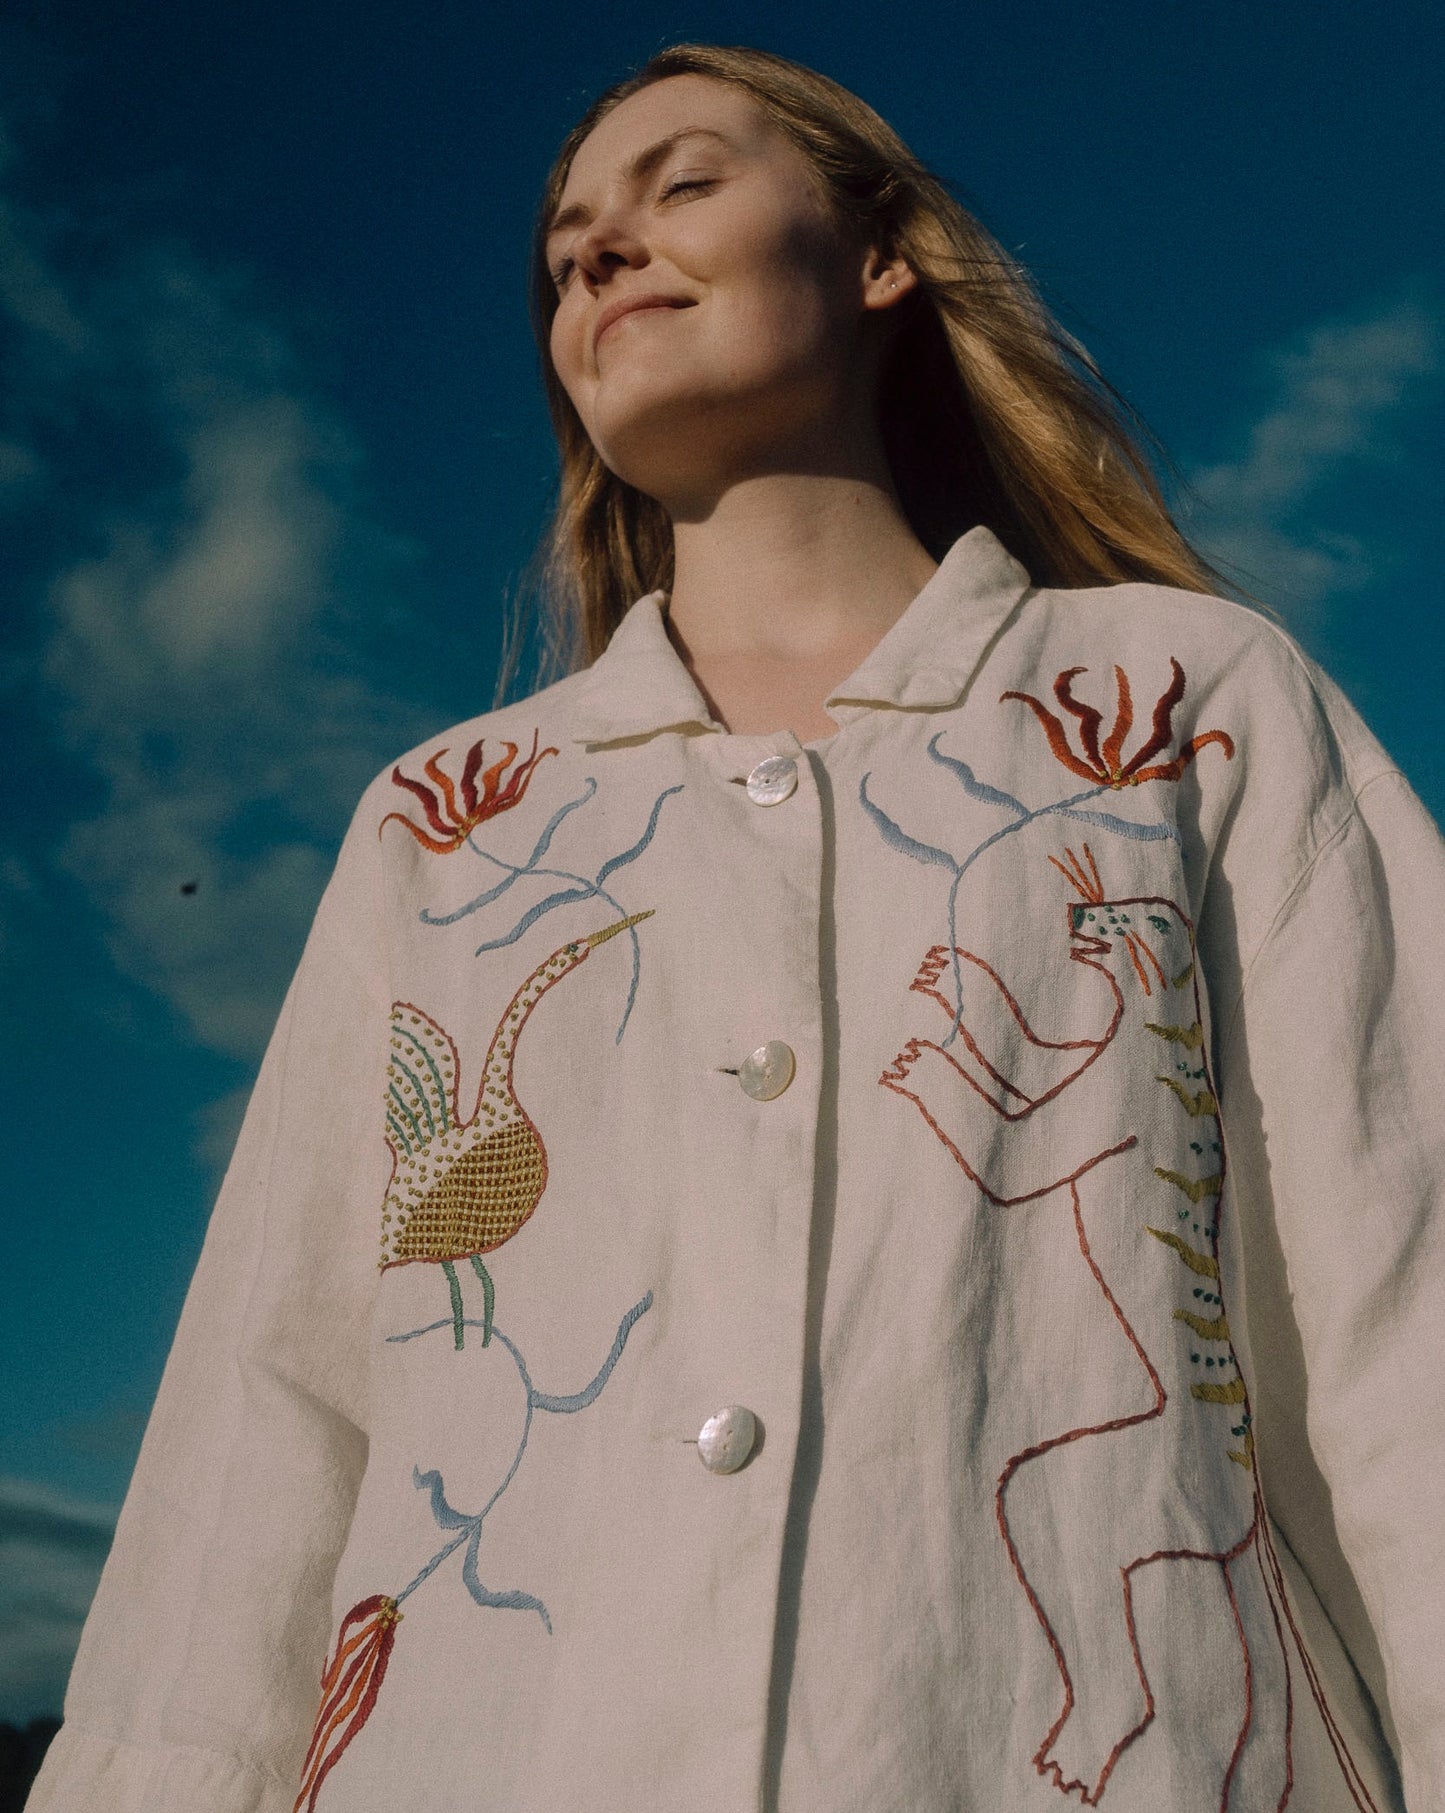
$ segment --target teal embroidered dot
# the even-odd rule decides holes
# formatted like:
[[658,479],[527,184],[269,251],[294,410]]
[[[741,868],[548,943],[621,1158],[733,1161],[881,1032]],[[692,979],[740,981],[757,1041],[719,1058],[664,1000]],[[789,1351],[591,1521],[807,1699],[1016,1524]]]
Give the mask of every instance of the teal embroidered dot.
[[1201,1356],[1197,1353],[1192,1353],[1190,1357],[1193,1363],[1199,1363]]

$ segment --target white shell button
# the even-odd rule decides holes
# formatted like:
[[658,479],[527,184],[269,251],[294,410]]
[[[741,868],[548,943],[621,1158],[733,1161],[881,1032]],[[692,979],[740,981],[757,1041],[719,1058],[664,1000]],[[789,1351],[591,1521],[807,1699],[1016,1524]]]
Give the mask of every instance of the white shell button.
[[731,1405],[717,1412],[704,1423],[698,1437],[698,1453],[704,1465],[713,1473],[726,1474],[736,1471],[746,1462],[755,1444],[757,1427],[753,1413],[744,1406]]
[[781,1095],[789,1086],[795,1073],[795,1058],[791,1049],[785,1042],[773,1040],[756,1049],[738,1068],[738,1080],[745,1093],[755,1101],[769,1101]]
[[746,790],[750,799],[757,805],[771,806],[786,800],[796,789],[798,782],[798,763],[789,756],[772,756],[761,761],[751,770],[746,780]]

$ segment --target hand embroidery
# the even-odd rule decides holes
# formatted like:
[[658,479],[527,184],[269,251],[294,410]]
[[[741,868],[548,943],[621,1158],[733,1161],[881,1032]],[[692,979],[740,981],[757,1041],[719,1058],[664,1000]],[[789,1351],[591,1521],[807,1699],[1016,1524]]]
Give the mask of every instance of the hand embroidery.
[[[606,1384],[625,1347],[633,1325],[653,1306],[651,1290],[623,1316],[610,1351],[596,1374],[581,1391],[561,1396],[537,1391],[517,1345],[494,1324],[487,1329],[484,1343],[493,1336],[515,1365],[526,1393],[526,1409],[519,1444],[507,1473],[480,1511],[470,1514],[456,1510],[447,1501],[441,1472],[413,1469],[414,1485],[428,1494],[433,1517],[441,1529],[455,1532],[398,1594],[367,1596],[345,1615],[322,1674],[320,1704],[292,1813],[313,1813],[322,1784],[372,1713],[389,1664],[404,1601],[438,1570],[449,1556],[465,1545],[462,1581],[478,1606],[535,1611],[549,1636],[553,1627],[544,1602],[524,1590],[489,1590],[478,1577],[478,1556],[484,1520],[515,1477],[526,1449],[535,1411],[572,1415],[593,1403]],[[448,1317],[389,1339],[395,1342],[411,1341],[452,1325]]]
[[1089,670],[1079,665],[1060,672],[1052,688],[1057,701],[1078,723],[1080,753],[1073,751],[1064,723],[1031,694],[1012,690],[1003,692],[999,701],[1017,700],[1028,705],[1044,728],[1052,754],[1072,773],[1116,789],[1158,779],[1177,781],[1198,750],[1211,743],[1223,746],[1227,760],[1234,756],[1234,743],[1222,730],[1208,730],[1189,739],[1172,759],[1151,764],[1151,758],[1167,748],[1173,738],[1172,715],[1186,688],[1185,673],[1178,661],[1171,656],[1171,681],[1155,704],[1150,735],[1127,762],[1122,761],[1123,746],[1134,724],[1130,684],[1123,669],[1115,665],[1116,710],[1113,724],[1101,747],[1102,712],[1073,697],[1072,678]]
[[460,1063],[454,1041],[434,1019],[416,1006],[401,1001],[393,1006],[391,1052],[385,1098],[387,1141],[393,1156],[392,1176],[382,1211],[382,1268],[419,1261],[441,1264],[450,1291],[456,1348],[463,1348],[465,1319],[455,1260],[469,1259],[484,1287],[483,1345],[490,1340],[495,1288],[481,1257],[509,1241],[533,1214],[547,1184],[547,1156],[541,1133],[516,1096],[513,1074],[516,1046],[529,1017],[545,993],[584,963],[593,950],[652,915],[650,908],[560,947],[536,967],[518,988],[502,1016],[483,1060],[475,1107],[464,1121],[459,1105]]
[[[1159,896],[1109,897],[1090,846],[1049,859],[1072,887],[1061,930],[1068,959],[1102,977],[1104,1022],[1091,1036],[1055,1041],[1038,1035],[1006,980],[974,952],[932,948],[910,986],[956,1024],[958,1044],[910,1038],[878,1080],[912,1104],[993,1213],[1024,1213],[1026,1204],[1066,1203],[1074,1242],[1097,1291],[1100,1313],[1132,1351],[1142,1392],[1121,1384],[1117,1412],[1088,1421],[1050,1412],[1046,1393],[1027,1443],[1007,1458],[996,1480],[994,1516],[1011,1567],[1047,1640],[1060,1681],[1061,1705],[1030,1759],[1039,1775],[1088,1806],[1102,1802],[1117,1762],[1156,1719],[1155,1692],[1135,1625],[1134,1588],[1143,1569],[1162,1563],[1212,1564],[1221,1588],[1216,1624],[1196,1636],[1238,1648],[1241,1716],[1230,1750],[1219,1757],[1218,1810],[1287,1805],[1293,1783],[1290,1634],[1357,1808],[1373,1808],[1293,1618],[1269,1529],[1257,1468],[1250,1399],[1231,1338],[1219,1263],[1220,1211],[1227,1169],[1216,1094],[1206,1054],[1192,923],[1176,902]],[[1269,1666],[1283,1670],[1283,1713],[1274,1729],[1262,1726],[1257,1678]],[[962,1023],[938,983],[950,967],[969,967],[974,1006]],[[1150,1105],[1148,1142],[1102,1118],[1111,1103]],[[1129,1227],[1166,1263],[1110,1263]],[[1201,1445],[1221,1449],[1236,1468],[1201,1469],[1191,1457]],[[1120,1492],[1118,1479],[1161,1482],[1164,1490]]]
[[538,733],[535,729],[531,753],[516,767],[503,786],[501,778],[518,753],[518,744],[505,742],[503,756],[483,772],[480,794],[475,783],[483,759],[484,739],[480,739],[467,751],[458,786],[440,765],[440,758],[449,752],[443,746],[424,762],[424,770],[436,789],[403,774],[399,764],[393,769],[392,782],[417,797],[434,837],[400,811],[386,815],[378,827],[378,837],[387,822],[400,822],[425,849],[444,855],[458,850],[478,825],[519,804],[536,767],[544,757],[560,753],[554,746],[538,751]]

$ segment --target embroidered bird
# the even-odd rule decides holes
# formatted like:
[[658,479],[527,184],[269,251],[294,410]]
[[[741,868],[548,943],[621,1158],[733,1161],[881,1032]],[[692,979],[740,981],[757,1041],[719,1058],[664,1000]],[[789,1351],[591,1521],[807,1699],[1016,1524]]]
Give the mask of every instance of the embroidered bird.
[[517,990],[503,1014],[484,1058],[474,1112],[464,1121],[459,1104],[460,1063],[454,1041],[432,1017],[408,1002],[394,1004],[386,1097],[387,1142],[393,1154],[393,1172],[382,1212],[381,1269],[419,1261],[441,1264],[450,1288],[456,1349],[464,1346],[463,1302],[455,1261],[469,1259],[483,1286],[483,1344],[490,1342],[495,1288],[481,1257],[509,1241],[533,1214],[547,1184],[547,1154],[540,1132],[516,1096],[513,1078],[515,1052],[523,1027],[543,995],[586,960],[594,949],[652,914],[650,908],[562,946],[535,968]]

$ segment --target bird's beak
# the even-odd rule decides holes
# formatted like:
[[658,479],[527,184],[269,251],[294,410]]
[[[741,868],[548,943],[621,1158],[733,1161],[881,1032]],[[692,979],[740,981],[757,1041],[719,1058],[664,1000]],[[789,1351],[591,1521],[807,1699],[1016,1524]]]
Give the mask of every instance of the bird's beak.
[[634,914],[598,931],[586,936],[584,942],[593,948],[651,916],[656,909],[649,909]]

